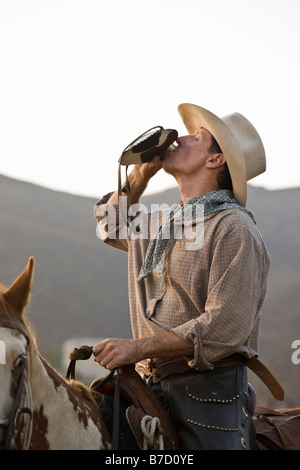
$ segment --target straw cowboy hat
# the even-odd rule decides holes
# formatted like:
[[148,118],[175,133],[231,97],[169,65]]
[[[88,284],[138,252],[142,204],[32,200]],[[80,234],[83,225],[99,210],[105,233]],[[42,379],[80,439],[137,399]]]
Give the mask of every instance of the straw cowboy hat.
[[199,106],[187,103],[179,104],[178,111],[189,134],[193,134],[198,128],[205,128],[213,135],[221,148],[228,166],[232,181],[234,195],[238,203],[245,207],[247,199],[247,182],[262,173],[266,170],[266,159],[263,144],[259,135],[254,127],[245,117],[238,113],[234,113],[221,118],[219,118],[209,111]]

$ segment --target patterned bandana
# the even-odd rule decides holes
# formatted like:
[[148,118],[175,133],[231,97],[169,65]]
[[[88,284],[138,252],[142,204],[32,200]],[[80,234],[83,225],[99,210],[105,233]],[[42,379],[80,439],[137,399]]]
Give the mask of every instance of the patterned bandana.
[[253,213],[244,207],[238,204],[234,197],[232,192],[228,190],[216,190],[204,195],[195,197],[187,201],[184,207],[177,203],[171,206],[166,216],[166,220],[160,227],[149,243],[144,263],[141,269],[137,280],[139,281],[149,275],[154,269],[157,273],[160,283],[163,283],[163,270],[166,251],[169,245],[170,239],[174,237],[174,219],[180,220],[190,224],[198,221],[195,215],[197,205],[202,204],[205,211],[201,211],[202,217],[212,213],[228,209],[238,209],[247,213],[253,220],[256,223]]

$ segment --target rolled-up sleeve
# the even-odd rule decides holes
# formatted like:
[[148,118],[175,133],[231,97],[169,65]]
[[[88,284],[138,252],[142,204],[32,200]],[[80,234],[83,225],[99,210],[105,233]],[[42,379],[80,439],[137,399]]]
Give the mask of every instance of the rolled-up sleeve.
[[265,282],[269,269],[269,262],[259,240],[245,227],[241,225],[232,228],[218,238],[215,244],[209,268],[209,278],[207,298],[204,312],[197,317],[173,329],[178,336],[194,344],[194,356],[188,359],[190,366],[200,370],[213,368],[213,362],[237,352],[243,353],[244,350],[253,355],[257,355],[256,351],[251,349],[250,335],[253,329],[259,327],[260,310],[265,294]]

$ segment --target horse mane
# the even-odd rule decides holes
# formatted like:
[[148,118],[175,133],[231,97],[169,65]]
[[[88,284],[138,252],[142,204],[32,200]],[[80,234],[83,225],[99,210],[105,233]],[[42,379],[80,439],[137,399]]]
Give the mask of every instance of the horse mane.
[[94,395],[99,395],[98,393],[91,390],[84,384],[78,381],[74,380],[69,380],[71,381],[67,381],[71,387],[73,387],[75,391],[76,391],[81,394],[83,398],[95,405],[97,407],[99,406],[95,400]]

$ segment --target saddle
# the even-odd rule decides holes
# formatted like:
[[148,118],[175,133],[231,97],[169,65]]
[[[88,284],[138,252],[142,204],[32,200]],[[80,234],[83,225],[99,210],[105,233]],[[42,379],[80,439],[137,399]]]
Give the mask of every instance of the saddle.
[[[91,384],[90,388],[94,391],[106,396],[114,397],[115,401],[114,406],[114,418],[118,415],[118,398],[124,398],[129,404],[126,413],[127,420],[140,448],[143,449],[144,434],[142,431],[143,423],[146,427],[145,418],[149,423],[150,420],[157,424],[154,439],[150,442],[150,446],[153,450],[157,450],[159,445],[159,439],[163,437],[163,448],[166,450],[173,450],[181,448],[179,442],[175,428],[166,410],[156,395],[145,383],[135,369],[133,365],[119,367],[116,374],[114,372],[103,378],[98,378]],[[116,427],[115,418],[114,420],[114,432]]]
[[300,408],[280,410],[274,410],[262,407],[256,407],[253,420],[256,430],[256,443],[259,450],[300,450]]
[[[141,449],[145,449],[145,433],[148,433],[149,437],[147,449],[156,450],[163,447],[164,450],[177,450],[181,448],[175,427],[168,413],[156,395],[147,385],[136,371],[134,364],[117,368],[112,371],[105,377],[94,380],[90,386],[91,390],[105,396],[114,397],[114,406],[113,429],[112,444],[113,450],[118,450],[119,416],[119,406],[120,398],[125,399],[128,403],[128,407],[126,413],[126,417],[137,442]],[[70,355],[70,364],[66,375],[67,379],[75,379],[75,365],[77,360],[81,359],[86,360],[92,355],[92,347],[88,346],[81,346],[79,349],[75,348]]]

